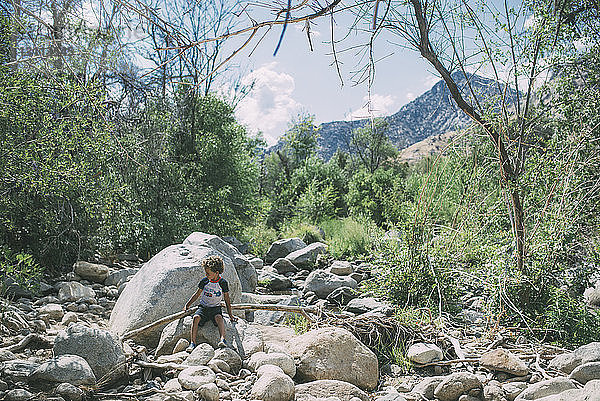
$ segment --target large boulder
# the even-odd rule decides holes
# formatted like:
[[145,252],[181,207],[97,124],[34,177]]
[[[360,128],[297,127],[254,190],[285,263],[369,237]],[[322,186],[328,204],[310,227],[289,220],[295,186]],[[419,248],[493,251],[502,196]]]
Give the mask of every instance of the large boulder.
[[292,378],[296,375],[296,367],[293,359],[288,355],[284,353],[276,352],[267,353],[263,352],[258,352],[253,354],[249,360],[248,363],[249,368],[253,371],[255,371],[259,368],[264,365],[274,365],[280,367],[284,373]]
[[434,396],[441,401],[457,401],[461,395],[465,394],[474,389],[478,389],[482,390],[483,388],[482,384],[477,376],[469,372],[455,372],[450,375],[445,377],[436,387],[434,391]]
[[357,288],[357,282],[352,278],[345,276],[340,276],[328,272],[324,270],[317,270],[310,273],[306,279],[304,290],[306,292],[312,291],[320,298],[325,299],[331,293],[338,288],[343,287]]
[[283,372],[272,370],[260,375],[252,387],[250,395],[251,399],[266,401],[292,401],[295,397],[295,388],[293,380]]
[[285,239],[278,240],[271,244],[269,248],[265,257],[265,263],[272,263],[278,259],[283,258],[293,252],[301,249],[307,247],[306,243],[299,238],[291,238]]
[[[264,345],[260,330],[240,319],[234,324],[225,316],[226,341],[241,355],[246,356],[263,350]],[[192,316],[190,316],[170,322],[162,331],[158,345],[155,352],[156,356],[159,356],[172,353],[177,342],[182,338],[189,339],[191,330],[192,320]],[[216,348],[220,339],[218,328],[211,322],[207,322],[203,326],[199,327],[197,335],[197,343],[201,343],[205,342]]]
[[293,339],[288,344],[290,354],[296,362],[297,368],[296,377],[302,381],[309,381],[325,379],[332,379],[349,382],[365,390],[371,390],[376,388],[379,376],[377,356],[347,330],[339,328],[328,327],[310,331]]
[[54,356],[67,355],[77,355],[85,359],[91,368],[97,380],[106,383],[111,383],[120,381],[128,376],[128,370],[125,357],[121,343],[113,334],[105,330],[90,328],[78,323],[73,323],[65,330],[60,332],[55,339],[53,350]]
[[492,350],[482,355],[479,361],[480,365],[491,370],[505,372],[517,376],[524,376],[529,373],[529,369],[521,359],[507,350],[500,348],[498,349]]
[[529,386],[515,398],[515,401],[536,400],[541,398],[559,394],[565,391],[577,388],[573,381],[563,377],[558,377],[552,379],[541,381]]
[[129,277],[135,275],[139,269],[135,268],[126,268],[111,272],[107,277],[103,283],[107,286],[113,286],[118,287],[122,284],[126,282]]
[[187,237],[183,242],[184,245],[188,245],[211,248],[219,252],[231,260],[238,275],[243,292],[254,292],[257,285],[257,274],[254,265],[250,263],[248,259],[234,246],[215,235],[198,232],[194,232]]
[[572,352],[561,354],[550,361],[549,367],[563,372],[569,374],[578,366],[591,362],[596,362],[600,361],[600,342],[593,342],[588,344],[581,346]]
[[76,261],[73,266],[74,272],[81,277],[85,279],[99,283],[103,283],[109,274],[109,269],[106,265],[100,264],[91,263],[84,261]]
[[61,284],[58,294],[60,301],[65,302],[73,302],[80,301],[83,299],[90,298],[88,299],[96,298],[96,294],[94,290],[79,283],[74,281],[69,282],[65,282]]
[[43,363],[33,373],[29,379],[39,385],[45,382],[58,383],[69,383],[73,385],[96,385],[96,378],[91,368],[86,360],[80,356],[74,355],[60,355]]
[[323,243],[319,242],[315,242],[303,248],[293,252],[285,257],[297,267],[301,269],[308,268],[313,268],[316,261],[318,255],[326,253],[327,249],[327,245]]
[[337,380],[318,380],[307,383],[295,385],[296,401],[312,401],[316,398],[323,398],[336,397],[343,401],[353,401],[356,397],[362,401],[366,401],[370,400],[369,396],[363,391],[351,383]]
[[[197,290],[199,281],[206,275],[201,265],[202,260],[211,255],[217,255],[223,258],[225,269],[222,275],[229,283],[229,292],[232,303],[239,303],[241,291],[241,285],[236,271],[230,258],[211,248],[189,244],[185,245],[172,245],[162,250],[143,266],[130,280],[118,299],[111,313],[109,324],[111,330],[120,336],[129,331],[139,328],[183,309],[187,301]],[[158,326],[133,337],[136,342],[154,347],[158,342],[163,326]]]

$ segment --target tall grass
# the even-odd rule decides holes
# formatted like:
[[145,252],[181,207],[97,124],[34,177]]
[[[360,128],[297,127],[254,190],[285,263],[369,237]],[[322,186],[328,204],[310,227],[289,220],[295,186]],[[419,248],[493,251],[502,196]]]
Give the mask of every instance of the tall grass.
[[362,220],[360,221],[352,217],[330,220],[322,222],[321,226],[325,233],[325,240],[329,246],[329,253],[336,258],[353,258],[364,257],[370,255],[373,249],[373,245],[376,237],[383,235],[383,230],[377,227],[372,221]]

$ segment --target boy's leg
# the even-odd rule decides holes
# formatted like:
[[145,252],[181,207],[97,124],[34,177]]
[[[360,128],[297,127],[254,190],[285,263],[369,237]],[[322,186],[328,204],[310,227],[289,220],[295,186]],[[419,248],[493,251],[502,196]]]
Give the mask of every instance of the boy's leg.
[[200,320],[201,319],[199,315],[194,315],[191,330],[191,334],[190,343],[194,343],[195,345],[196,340],[198,327]]
[[221,339],[224,339],[225,337],[225,326],[223,318],[221,314],[218,314],[214,316],[214,319],[217,324],[219,332]]

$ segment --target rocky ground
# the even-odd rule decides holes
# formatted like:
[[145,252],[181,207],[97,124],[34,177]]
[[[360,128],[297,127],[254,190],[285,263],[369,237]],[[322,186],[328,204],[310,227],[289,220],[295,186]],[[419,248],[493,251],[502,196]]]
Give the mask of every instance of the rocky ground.
[[[173,400],[366,401],[438,400],[443,401],[600,400],[600,343],[592,343],[571,351],[542,344],[532,344],[508,329],[491,331],[480,309],[484,301],[476,296],[464,298],[465,310],[457,317],[444,317],[442,326],[403,327],[392,317],[393,307],[354,291],[361,281],[369,278],[372,267],[360,261],[334,261],[326,256],[326,245],[317,243],[306,246],[299,238],[274,242],[264,260],[247,254],[242,243],[196,232],[182,243],[167,248],[143,265],[132,255],[120,255],[114,259],[75,263],[72,273],[43,283],[37,296],[13,286],[11,301],[1,301],[0,398],[8,401],[29,400]],[[198,348],[186,353],[191,317],[187,316],[140,332],[132,331],[181,310],[201,277],[199,262],[209,253],[223,255],[233,303],[264,306],[234,312],[243,318],[232,324],[226,316],[228,348],[217,348],[218,332],[210,323],[200,329]],[[407,350],[390,361],[379,359],[373,351],[400,344]],[[308,319],[292,312],[268,310],[272,305],[302,307]],[[298,335],[292,327],[305,332]]]

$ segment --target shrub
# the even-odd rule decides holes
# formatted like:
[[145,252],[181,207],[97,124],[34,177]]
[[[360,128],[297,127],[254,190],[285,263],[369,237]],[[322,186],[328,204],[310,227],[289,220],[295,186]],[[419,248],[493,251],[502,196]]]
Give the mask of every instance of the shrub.
[[0,297],[5,297],[7,292],[10,281],[24,289],[35,291],[39,286],[40,280],[44,269],[36,263],[32,255],[25,253],[12,251],[4,245],[0,247]]
[[366,219],[359,220],[349,217],[348,218],[328,220],[321,223],[325,234],[325,240],[329,247],[328,250],[331,255],[336,258],[364,257],[371,253],[373,246],[373,240],[379,230],[374,223]]
[[319,242],[323,241],[323,236],[320,228],[314,225],[306,223],[296,220],[294,220],[286,225],[282,233],[283,237],[287,238],[291,238],[296,237],[302,239],[306,244],[310,244],[315,242]]

